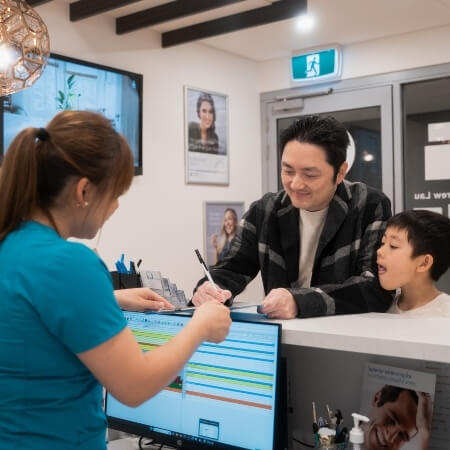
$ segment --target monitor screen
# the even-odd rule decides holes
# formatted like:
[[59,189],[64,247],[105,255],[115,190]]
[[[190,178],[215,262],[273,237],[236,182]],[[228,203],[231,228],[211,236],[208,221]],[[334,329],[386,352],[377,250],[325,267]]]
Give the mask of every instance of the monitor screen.
[[3,137],[0,141],[0,157],[5,154],[12,140],[25,127],[44,127],[53,117],[57,113],[63,110],[86,110],[100,113],[107,117],[118,132],[124,135],[129,143],[133,153],[135,170],[135,174],[142,174],[142,75],[95,64],[59,55],[52,54],[41,77],[33,86],[13,94],[1,98],[1,129]]
[[[196,351],[173,382],[161,392],[136,408],[126,406],[107,393],[106,412],[109,427],[139,435],[154,438],[156,442],[188,449],[218,448],[223,449],[250,449],[273,450],[275,446],[275,432],[279,373],[281,325],[272,323],[233,321],[228,336],[222,343],[218,344],[204,342]],[[189,316],[124,312],[129,326],[143,351],[149,351],[167,341],[187,323]]]

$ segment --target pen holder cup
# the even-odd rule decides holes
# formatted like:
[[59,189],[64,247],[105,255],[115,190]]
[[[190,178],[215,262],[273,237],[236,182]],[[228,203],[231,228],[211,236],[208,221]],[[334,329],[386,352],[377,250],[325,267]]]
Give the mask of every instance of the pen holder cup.
[[344,443],[339,443],[335,444],[335,449],[338,450],[345,450],[347,449],[347,445],[348,443],[346,442],[342,442]]
[[116,271],[112,271],[114,272],[110,272],[112,278],[114,290],[134,288],[142,287],[141,279],[139,274],[132,274],[120,273]]

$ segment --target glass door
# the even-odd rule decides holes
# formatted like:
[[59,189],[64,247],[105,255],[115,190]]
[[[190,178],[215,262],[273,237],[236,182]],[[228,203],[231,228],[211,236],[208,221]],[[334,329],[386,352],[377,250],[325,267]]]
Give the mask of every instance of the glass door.
[[[436,79],[404,84],[402,88],[403,110],[403,154],[405,209],[427,209],[450,217],[450,76]],[[438,288],[445,292],[450,292],[450,271],[447,271],[438,282]]]
[[347,159],[349,163],[349,170],[346,178],[352,181],[360,181],[384,191],[387,196],[393,201],[394,197],[393,164],[392,109],[392,91],[391,86],[378,87],[335,92],[330,89],[322,91],[311,92],[302,97],[301,95],[281,97],[265,103],[266,113],[267,147],[266,162],[262,167],[266,172],[263,178],[265,182],[264,191],[275,191],[280,189],[280,158],[279,137],[281,132],[295,121],[304,115],[314,114],[334,117],[345,125],[351,137],[351,143],[347,151]]

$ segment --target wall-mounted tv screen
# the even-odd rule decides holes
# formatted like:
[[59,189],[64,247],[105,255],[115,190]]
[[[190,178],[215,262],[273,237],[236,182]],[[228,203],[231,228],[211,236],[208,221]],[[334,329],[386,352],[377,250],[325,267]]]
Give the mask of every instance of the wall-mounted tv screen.
[[58,55],[52,54],[40,79],[31,87],[2,98],[1,126],[3,139],[0,140],[0,155],[4,156],[13,138],[25,127],[43,127],[59,112],[66,109],[91,111],[100,113],[107,117],[119,133],[123,134],[129,143],[133,153],[135,170],[136,175],[142,174],[142,89],[143,79],[142,75]]
[[[247,322],[233,319],[229,334],[223,342],[218,344],[205,342],[201,345],[169,386],[149,400],[134,408],[126,406],[108,393],[106,397],[106,411],[109,427],[130,433],[152,438],[158,443],[188,450],[228,450],[247,449],[272,450],[280,448],[278,438],[280,418],[279,406],[280,370],[280,348],[281,326],[275,323]],[[190,318],[178,315],[123,312],[129,326],[144,353],[158,348],[184,327]]]

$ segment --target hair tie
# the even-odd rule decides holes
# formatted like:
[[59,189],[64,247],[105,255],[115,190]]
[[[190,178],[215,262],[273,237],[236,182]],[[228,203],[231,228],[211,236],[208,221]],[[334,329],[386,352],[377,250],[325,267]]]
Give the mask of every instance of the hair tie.
[[45,141],[49,139],[49,134],[45,128],[39,128],[39,129],[35,137],[41,141]]

